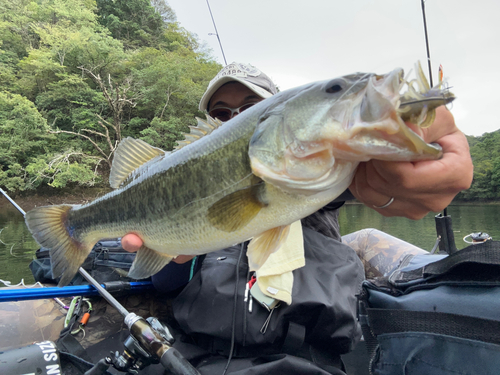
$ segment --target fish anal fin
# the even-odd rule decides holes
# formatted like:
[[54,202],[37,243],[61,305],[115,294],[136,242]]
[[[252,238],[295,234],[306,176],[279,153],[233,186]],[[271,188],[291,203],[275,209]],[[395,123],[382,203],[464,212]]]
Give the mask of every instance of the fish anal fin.
[[285,242],[290,231],[290,224],[285,226],[275,227],[253,238],[249,243],[247,253],[250,271],[256,271],[264,264],[271,254],[277,251]]
[[166,155],[166,152],[158,148],[152,146],[141,140],[128,137],[121,141],[115,151],[109,179],[110,184],[112,188],[117,188],[127,180],[132,173],[134,171],[139,167],[157,157]]
[[155,274],[158,272],[174,258],[169,255],[164,254],[151,249],[143,245],[137,252],[136,257],[129,271],[128,276],[135,279],[143,279]]
[[43,247],[50,249],[51,264],[53,277],[57,278],[61,277],[58,285],[62,286],[66,285],[71,281],[90,252],[94,244],[90,243],[82,243],[70,235],[68,228],[67,218],[68,212],[74,207],[71,205],[55,205],[39,207],[27,212],[25,218],[28,228],[37,242]]
[[265,186],[263,182],[259,183],[236,191],[224,197],[211,206],[208,210],[208,218],[210,223],[216,228],[226,232],[234,232],[246,226],[267,204],[263,199],[264,195]]

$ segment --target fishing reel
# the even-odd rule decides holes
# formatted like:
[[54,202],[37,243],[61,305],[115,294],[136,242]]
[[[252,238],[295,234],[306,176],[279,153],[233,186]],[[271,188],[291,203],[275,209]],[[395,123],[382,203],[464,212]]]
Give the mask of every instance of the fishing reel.
[[124,343],[125,348],[122,353],[116,352],[101,360],[90,370],[85,373],[85,375],[95,375],[104,374],[110,365],[119,371],[124,372],[128,375],[132,375],[139,374],[139,371],[152,364],[156,364],[161,363],[168,373],[176,375],[199,375],[199,372],[172,346],[174,339],[167,326],[163,325],[159,320],[153,317],[145,319],[133,313],[129,313],[125,318],[125,322],[129,329],[130,333]]
[[152,363],[160,363],[168,373],[175,375],[201,375],[182,355],[179,351],[172,347],[174,340],[167,327],[159,322],[156,318],[148,318],[147,320],[133,313],[129,312],[107,291],[91,276],[84,269],[80,267],[79,271],[82,276],[94,286],[102,297],[104,298],[125,317],[124,322],[129,329],[130,335],[125,342],[125,349],[122,354],[116,353],[109,357],[102,359],[90,370],[85,373],[85,375],[93,375],[104,374],[107,369],[111,365],[120,371],[127,372],[127,374],[137,374],[139,370]]
[[[119,371],[125,372],[128,374],[137,374],[139,370],[141,370],[151,364],[156,364],[160,363],[160,359],[150,353],[143,348],[138,340],[131,334],[127,338],[124,342],[124,351],[120,354],[119,352],[111,353],[110,357],[106,358],[107,362]],[[160,337],[164,345],[172,346],[174,339],[167,326],[163,325],[157,318],[150,317],[145,320],[149,326],[154,332],[156,338]],[[142,330],[144,332],[144,326]],[[140,333],[144,334],[145,332]]]

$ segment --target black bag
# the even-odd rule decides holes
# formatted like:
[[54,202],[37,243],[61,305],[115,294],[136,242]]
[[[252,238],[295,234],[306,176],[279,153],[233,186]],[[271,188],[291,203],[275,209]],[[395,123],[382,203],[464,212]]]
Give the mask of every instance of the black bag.
[[[121,241],[117,239],[115,240],[102,240],[96,244],[85,261],[82,266],[89,274],[101,283],[115,281],[137,281],[126,276],[137,254],[128,252],[121,247]],[[58,281],[53,278],[50,260],[49,249],[42,248],[37,250],[35,254],[36,258],[30,263],[29,267],[33,274],[35,281],[43,283],[57,283]],[[75,285],[88,284],[78,273],[69,285]]]
[[365,281],[359,299],[359,317],[365,341],[371,356],[370,374],[385,375],[400,374],[453,375],[462,374],[475,375],[496,374],[500,372],[500,242],[488,241],[481,244],[473,245],[449,255],[408,255],[397,269],[387,277]]

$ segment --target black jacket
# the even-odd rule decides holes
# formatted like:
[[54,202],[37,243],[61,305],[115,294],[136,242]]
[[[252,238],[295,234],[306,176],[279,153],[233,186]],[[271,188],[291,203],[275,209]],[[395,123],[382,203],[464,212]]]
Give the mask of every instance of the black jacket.
[[[237,245],[220,251],[208,254],[202,262],[201,268],[174,301],[173,310],[176,319],[185,334],[178,342],[178,349],[206,374],[216,373],[217,362],[223,369],[231,347],[233,320],[234,313],[234,329],[233,362],[230,368],[241,369],[227,374],[281,373],[275,372],[276,360],[281,364],[276,368],[285,368],[293,362],[296,369],[301,366],[295,362],[301,363],[306,367],[297,373],[309,374],[338,373],[330,364],[335,364],[341,354],[348,352],[361,336],[356,317],[356,296],[364,274],[363,266],[353,250],[340,242],[308,228],[303,228],[306,266],[295,271],[291,306],[281,305],[274,310],[265,333],[261,333],[261,329],[270,313],[254,301],[252,312],[244,301],[245,286],[248,279],[248,267],[245,254],[246,246]],[[310,361],[315,362],[330,372],[324,372],[319,367],[311,366]],[[255,360],[263,362],[262,371],[255,367]],[[253,367],[251,372],[245,372],[243,362]],[[237,285],[237,295],[235,301],[235,289]]]

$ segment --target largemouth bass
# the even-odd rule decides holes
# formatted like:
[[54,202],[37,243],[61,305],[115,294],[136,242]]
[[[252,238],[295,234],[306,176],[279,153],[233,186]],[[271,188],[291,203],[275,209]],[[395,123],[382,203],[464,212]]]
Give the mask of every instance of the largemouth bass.
[[125,138],[116,150],[109,181],[116,190],[88,204],[38,207],[26,214],[26,224],[39,245],[51,249],[53,277],[61,277],[60,286],[70,281],[97,241],[103,238],[121,237],[128,233],[136,233],[145,244],[138,252],[129,274],[133,278],[147,277],[159,271],[177,255],[197,255],[221,249],[252,238],[248,251],[249,263],[252,269],[257,270],[286,238],[290,224],[316,211],[339,196],[349,185],[359,162],[373,159],[411,161],[440,158],[442,153],[438,145],[427,144],[405,124],[405,120],[413,119],[425,126],[437,106],[450,102],[455,96],[439,87],[431,90],[421,70],[417,70],[417,89],[403,78],[403,69],[396,69],[385,75],[358,73],[326,81],[313,83],[279,93],[261,102],[224,124],[210,119],[198,122],[179,150],[169,153],[132,138]]

